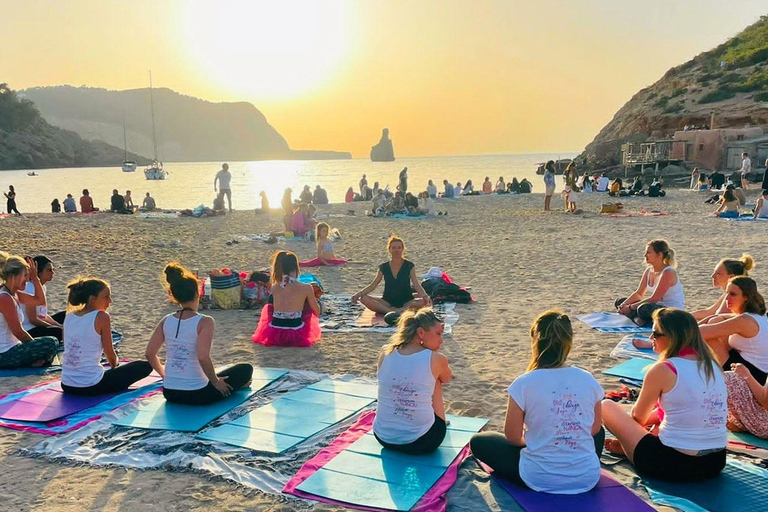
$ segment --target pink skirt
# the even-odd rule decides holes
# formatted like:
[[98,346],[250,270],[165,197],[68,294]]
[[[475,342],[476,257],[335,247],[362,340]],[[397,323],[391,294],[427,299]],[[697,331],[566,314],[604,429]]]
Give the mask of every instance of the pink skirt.
[[252,341],[267,346],[300,347],[308,347],[321,339],[321,330],[319,322],[319,317],[313,313],[309,307],[305,305],[302,317],[302,326],[295,328],[276,327],[272,325],[273,311],[273,304],[266,304],[263,308],[261,314],[256,330],[252,336]]
[[[300,262],[300,267],[311,267],[324,266],[325,264],[318,258],[313,258],[315,259]],[[327,259],[328,265],[343,265],[347,263],[347,260],[341,259]]]

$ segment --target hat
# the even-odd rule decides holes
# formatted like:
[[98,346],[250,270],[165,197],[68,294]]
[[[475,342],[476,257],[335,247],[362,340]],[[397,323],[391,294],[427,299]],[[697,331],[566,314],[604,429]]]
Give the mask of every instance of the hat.
[[443,273],[440,267],[433,267],[429,269],[429,270],[423,277],[424,279],[435,278],[441,278]]

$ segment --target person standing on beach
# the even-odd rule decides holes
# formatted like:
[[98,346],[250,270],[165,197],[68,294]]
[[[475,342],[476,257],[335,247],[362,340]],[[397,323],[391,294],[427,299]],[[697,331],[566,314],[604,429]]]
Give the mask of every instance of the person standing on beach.
[[398,189],[401,195],[404,197],[407,191],[407,172],[408,168],[404,167],[402,171],[399,174],[399,184]]
[[748,185],[747,176],[750,171],[751,173],[751,160],[748,155],[745,151],[742,155],[742,164],[740,170],[741,185],[744,190],[748,190]]
[[20,212],[17,209],[15,198],[16,198],[16,194],[13,185],[9,185],[9,191],[3,193],[7,199],[7,213],[9,214],[14,213],[19,216],[21,216]]
[[231,190],[230,186],[232,174],[229,171],[229,167],[227,163],[223,163],[222,168],[216,175],[214,182],[214,191],[217,192],[217,181],[221,192],[220,191],[221,196],[226,195],[228,204],[229,212],[232,212],[231,195]]
[[366,189],[368,185],[367,178],[366,174],[363,174],[359,182],[359,186],[360,196],[364,198],[365,198],[366,192],[365,188]]
[[767,191],[768,187],[768,157],[765,162],[766,171],[764,173],[762,183],[762,189]]
[[545,164],[544,173],[545,192],[545,196],[544,211],[551,211],[550,205],[552,196],[555,190],[555,168],[554,161],[550,160]]

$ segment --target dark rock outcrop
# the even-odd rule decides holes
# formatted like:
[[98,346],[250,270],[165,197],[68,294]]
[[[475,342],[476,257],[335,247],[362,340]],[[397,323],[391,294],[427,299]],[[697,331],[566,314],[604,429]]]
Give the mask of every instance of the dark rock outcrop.
[[392,141],[389,138],[389,131],[387,127],[382,130],[382,135],[379,143],[372,147],[370,155],[371,161],[376,162],[391,162],[395,160],[393,145]]

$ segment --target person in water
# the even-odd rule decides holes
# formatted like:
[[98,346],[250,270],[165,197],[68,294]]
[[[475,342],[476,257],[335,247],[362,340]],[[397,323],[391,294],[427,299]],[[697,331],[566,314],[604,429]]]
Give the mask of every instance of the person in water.
[[324,222],[319,222],[315,228],[315,239],[317,250],[317,257],[311,260],[299,262],[301,267],[308,267],[330,265],[344,265],[348,260],[336,258],[334,252],[333,246],[329,238],[330,226]]
[[269,346],[283,346],[308,347],[321,339],[321,332],[318,315],[320,311],[313,287],[298,281],[299,269],[299,261],[295,254],[289,251],[278,251],[274,256],[272,262],[271,279],[272,283],[271,294],[262,310],[257,327],[251,338],[253,342]]
[[[76,278],[67,285],[69,310],[64,321],[64,352],[62,366],[61,388],[65,394],[89,396],[116,393],[127,390],[131,385],[146,377],[153,371],[148,361],[134,361],[121,364],[118,360],[112,342],[111,318],[107,311],[112,302],[109,284],[103,280],[95,278]],[[105,370],[101,363],[102,353],[106,358],[111,369]]]
[[[421,285],[416,275],[414,264],[405,258],[405,245],[402,239],[395,235],[391,235],[387,242],[387,249],[390,256],[390,260],[380,265],[375,278],[368,286],[353,295],[351,299],[354,304],[360,302],[367,308],[377,313],[387,314],[391,312],[398,313],[408,309],[418,309],[422,307],[431,305],[431,300]],[[368,295],[377,288],[382,279],[384,280],[384,292],[381,298]],[[417,297],[414,298],[411,286],[416,290]]]
[[[252,364],[239,363],[217,373],[211,355],[215,326],[214,318],[199,314],[200,284],[196,276],[178,263],[169,263],[164,270],[164,284],[170,297],[182,309],[164,317],[157,326],[146,349],[146,357],[150,365],[164,379],[163,394],[167,401],[189,405],[204,405],[222,400],[234,391],[248,387],[251,381],[253,370]],[[166,361],[164,365],[160,360],[158,354],[163,344],[166,344]]]

